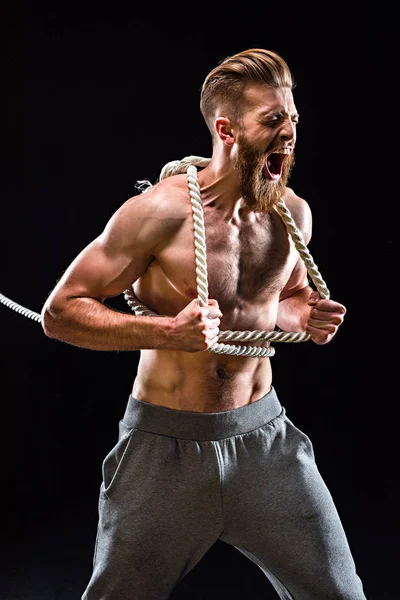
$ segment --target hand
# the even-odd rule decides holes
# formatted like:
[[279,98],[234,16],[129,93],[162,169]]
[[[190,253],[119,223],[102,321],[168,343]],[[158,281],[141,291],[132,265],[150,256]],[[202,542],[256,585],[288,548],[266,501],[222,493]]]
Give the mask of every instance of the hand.
[[208,350],[212,346],[218,341],[220,319],[222,315],[216,300],[208,300],[208,306],[200,306],[197,299],[193,299],[172,321],[172,327],[167,349],[179,350],[189,352],[195,352]]
[[308,305],[312,307],[306,325],[306,331],[311,337],[312,341],[319,345],[327,344],[336,334],[339,327],[343,322],[346,312],[346,308],[341,304],[332,300],[320,298],[319,293],[314,290],[309,297]]

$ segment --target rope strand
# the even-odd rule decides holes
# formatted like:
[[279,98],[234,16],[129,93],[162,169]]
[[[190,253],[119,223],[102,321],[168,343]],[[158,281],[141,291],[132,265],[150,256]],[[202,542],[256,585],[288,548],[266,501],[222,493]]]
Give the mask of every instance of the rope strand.
[[[206,306],[208,302],[208,289],[206,239],[205,235],[204,216],[201,200],[201,193],[199,185],[196,166],[204,167],[208,165],[211,159],[194,156],[188,156],[179,161],[175,160],[166,164],[161,171],[159,180],[176,174],[187,173],[188,183],[193,215],[198,303],[202,306]],[[214,353],[234,355],[268,357],[273,356],[276,350],[272,347],[247,346],[226,344],[220,342],[233,341],[246,342],[250,341],[296,343],[310,340],[310,335],[306,333],[274,331],[226,331],[219,331],[218,342],[207,350]],[[277,209],[289,233],[300,256],[305,264],[309,275],[322,298],[329,298],[330,293],[293,219],[282,198],[277,205]],[[132,289],[127,289],[124,293],[125,299],[136,315],[158,316],[138,301]]]
[[[159,180],[178,174],[187,172],[188,185],[192,207],[194,227],[194,245],[196,265],[196,278],[198,301],[201,306],[206,306],[208,302],[208,283],[206,241],[203,210],[201,200],[201,194],[198,179],[197,167],[204,167],[208,165],[211,159],[197,156],[189,156],[179,160],[171,161],[165,165],[161,171]],[[228,344],[223,342],[273,342],[296,343],[308,341],[311,336],[305,333],[276,331],[226,331],[219,331],[218,342],[207,350],[212,353],[246,356],[269,357],[275,355],[275,349],[271,346],[265,347]],[[330,293],[287,207],[281,197],[276,208],[282,219],[290,235],[299,254],[306,266],[308,274],[322,298],[330,298]],[[159,316],[140,302],[136,297],[132,286],[124,291],[124,298],[131,309],[137,316]],[[41,315],[17,303],[0,293],[0,303],[17,312],[37,322],[41,323]],[[149,180],[139,182],[138,189],[143,193],[153,186]]]

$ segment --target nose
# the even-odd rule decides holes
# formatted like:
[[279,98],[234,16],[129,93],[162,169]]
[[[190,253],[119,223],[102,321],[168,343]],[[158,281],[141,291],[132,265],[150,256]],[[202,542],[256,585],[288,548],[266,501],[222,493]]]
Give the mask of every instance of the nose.
[[283,121],[282,127],[280,131],[280,135],[284,141],[288,141],[293,142],[296,140],[296,124],[289,118],[288,118]]

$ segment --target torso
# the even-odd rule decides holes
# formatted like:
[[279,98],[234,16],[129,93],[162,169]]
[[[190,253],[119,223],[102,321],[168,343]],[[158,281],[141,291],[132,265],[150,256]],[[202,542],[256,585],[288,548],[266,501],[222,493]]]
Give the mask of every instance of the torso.
[[[244,206],[235,214],[227,216],[212,203],[205,203],[203,207],[206,238],[206,253],[208,277],[208,298],[217,300],[223,315],[219,330],[271,330],[275,329],[279,297],[299,256],[278,213],[263,214],[251,212]],[[180,410],[206,412],[214,412],[230,410],[256,401],[271,389],[272,377],[270,359],[216,354],[207,351],[194,353],[157,350],[142,350],[132,394],[135,398],[158,405]],[[135,294],[142,303],[158,314],[176,316],[197,294],[193,218],[189,195],[187,191],[187,211],[174,236],[158,249],[146,271],[133,286]],[[186,186],[186,175],[176,179],[178,184]]]

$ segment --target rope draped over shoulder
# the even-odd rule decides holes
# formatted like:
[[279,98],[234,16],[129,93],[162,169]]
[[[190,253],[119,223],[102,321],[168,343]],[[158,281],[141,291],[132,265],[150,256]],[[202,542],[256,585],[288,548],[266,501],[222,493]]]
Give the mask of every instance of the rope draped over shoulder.
[[[160,173],[159,180],[176,174],[187,173],[188,184],[193,213],[197,292],[199,306],[206,306],[208,302],[208,293],[207,258],[204,218],[196,167],[206,167],[212,159],[195,156],[188,156],[179,161],[171,161],[164,166]],[[268,357],[275,355],[275,349],[271,347],[248,346],[227,344],[223,342],[292,342],[296,343],[310,340],[310,336],[305,333],[274,331],[220,331],[217,343],[207,350],[212,353],[247,356]],[[306,266],[308,274],[322,298],[329,298],[330,293],[311,255],[282,198],[281,198],[276,207],[290,235],[299,254]],[[137,316],[160,316],[138,301],[132,287],[124,291],[125,300]],[[153,185],[147,181],[147,186],[141,191],[146,192]]]
[[[204,219],[196,167],[204,167],[208,165],[211,159],[197,156],[188,156],[179,161],[175,160],[166,164],[160,172],[159,180],[176,174],[187,173],[188,184],[193,213],[194,227],[194,239],[198,301],[201,306],[206,306],[208,302],[208,284]],[[267,357],[275,355],[275,350],[272,346],[267,347],[234,345],[225,342],[301,342],[308,341],[311,337],[305,333],[274,331],[257,331],[220,331],[217,343],[207,350],[214,353],[247,356]],[[330,293],[317,268],[310,253],[282,198],[276,207],[290,235],[299,254],[306,266],[308,274],[322,298],[329,298]],[[132,287],[124,291],[124,297],[133,312],[139,316],[159,316],[142,304],[136,297]],[[37,322],[41,323],[41,315],[17,303],[0,293],[0,303],[21,314]],[[143,193],[152,187],[150,180],[138,181],[138,187]]]

